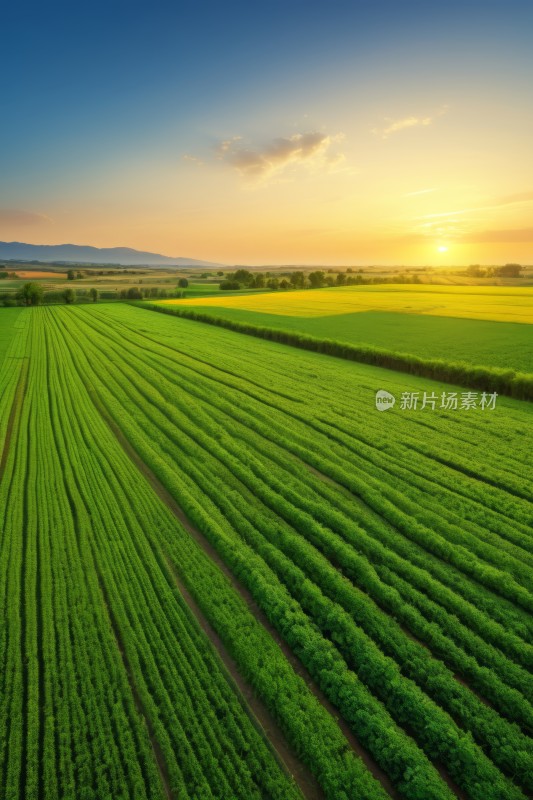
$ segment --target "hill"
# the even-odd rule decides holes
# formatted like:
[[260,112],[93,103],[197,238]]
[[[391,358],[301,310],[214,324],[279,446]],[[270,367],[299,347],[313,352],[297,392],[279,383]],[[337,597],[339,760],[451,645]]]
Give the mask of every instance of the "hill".
[[101,248],[69,244],[51,245],[36,245],[17,242],[0,242],[0,259],[9,260],[28,261],[99,264],[157,266],[217,267],[222,265],[217,263],[189,258],[181,257],[174,258],[155,253],[140,251],[127,247]]

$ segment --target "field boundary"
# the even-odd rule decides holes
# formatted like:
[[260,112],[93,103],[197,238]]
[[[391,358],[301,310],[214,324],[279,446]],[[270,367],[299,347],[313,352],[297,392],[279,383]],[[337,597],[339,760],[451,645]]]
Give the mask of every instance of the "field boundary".
[[495,367],[477,366],[469,365],[462,362],[422,358],[413,354],[401,353],[376,347],[352,344],[329,339],[324,339],[293,331],[271,328],[224,318],[183,308],[174,308],[144,303],[128,303],[137,307],[228,329],[233,331],[310,351],[406,373],[487,392],[493,392],[522,400],[533,401],[533,374]]

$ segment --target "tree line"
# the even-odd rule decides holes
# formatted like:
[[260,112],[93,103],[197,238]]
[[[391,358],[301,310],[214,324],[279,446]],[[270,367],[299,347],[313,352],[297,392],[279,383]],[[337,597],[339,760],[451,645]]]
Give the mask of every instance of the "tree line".
[[281,278],[274,276],[269,272],[252,272],[243,268],[227,273],[224,279],[219,286],[221,290],[232,291],[243,289],[269,289],[275,291],[281,290],[300,289],[328,288],[336,286],[348,286],[387,283],[421,283],[419,276],[402,274],[385,277],[365,277],[362,268],[355,272],[351,267],[344,272],[339,272],[316,270],[307,273],[301,270],[296,270],[290,273],[284,273]]
[[[15,293],[4,292],[0,294],[0,302],[4,307],[23,306],[33,306],[53,304],[65,304],[69,305],[79,302],[91,302],[95,303],[99,300],[130,300],[180,298],[184,296],[184,292],[181,288],[165,290],[157,287],[131,287],[127,289],[117,290],[100,291],[94,287],[74,290],[70,287],[60,290],[45,291],[42,285],[36,282],[27,282]],[[187,280],[183,279],[178,282],[181,287],[184,280],[188,286]]]
[[469,265],[463,274],[469,277],[481,278],[488,277],[493,277],[516,278],[521,277],[521,273],[523,269],[522,265],[515,263],[508,263],[502,266],[488,267],[483,267],[478,264]]

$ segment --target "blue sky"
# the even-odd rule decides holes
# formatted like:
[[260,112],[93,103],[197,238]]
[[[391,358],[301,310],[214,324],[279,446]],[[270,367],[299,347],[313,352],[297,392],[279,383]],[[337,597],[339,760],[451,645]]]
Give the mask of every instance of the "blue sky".
[[[0,130],[0,238],[49,243],[70,240],[99,246],[124,245],[202,257],[234,260],[292,260],[311,256],[304,242],[290,243],[274,211],[290,199],[295,230],[304,230],[301,217],[314,197],[311,228],[332,231],[332,259],[390,257],[369,242],[417,234],[409,227],[402,234],[401,209],[388,207],[405,182],[406,159],[413,159],[413,192],[425,190],[424,177],[439,179],[443,203],[427,207],[445,210],[444,196],[455,207],[492,202],[482,174],[494,168],[494,197],[533,190],[532,164],[527,160],[526,139],[531,133],[531,99],[533,3],[382,3],[373,8],[360,2],[180,3],[104,3],[14,3],[3,12],[0,88],[3,114]],[[367,220],[367,242],[359,229],[350,239],[349,212],[359,191],[366,193],[375,212]],[[285,154],[254,183],[242,166],[244,157],[270,159],[280,139]],[[448,162],[474,165],[471,175],[457,169],[455,196],[436,166]],[[320,136],[314,151],[302,155],[299,136]],[[498,225],[522,231],[526,213],[512,220],[502,219]],[[227,233],[231,214],[235,245],[232,251]],[[320,260],[326,259],[328,244],[320,243]],[[471,220],[482,228],[495,220]],[[331,168],[343,158],[343,171]],[[455,234],[472,236],[473,227]],[[332,223],[341,219],[336,235]]]

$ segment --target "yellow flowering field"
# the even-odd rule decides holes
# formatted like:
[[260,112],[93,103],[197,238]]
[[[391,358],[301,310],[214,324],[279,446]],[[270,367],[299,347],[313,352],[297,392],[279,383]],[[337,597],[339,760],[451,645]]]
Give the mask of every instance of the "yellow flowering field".
[[366,311],[381,311],[511,322],[533,323],[533,287],[465,286],[433,285],[410,285],[392,284],[332,288],[224,296],[222,291],[219,296],[163,301],[164,304],[177,304],[187,306],[238,309],[270,314],[289,316],[314,317],[337,315]]

